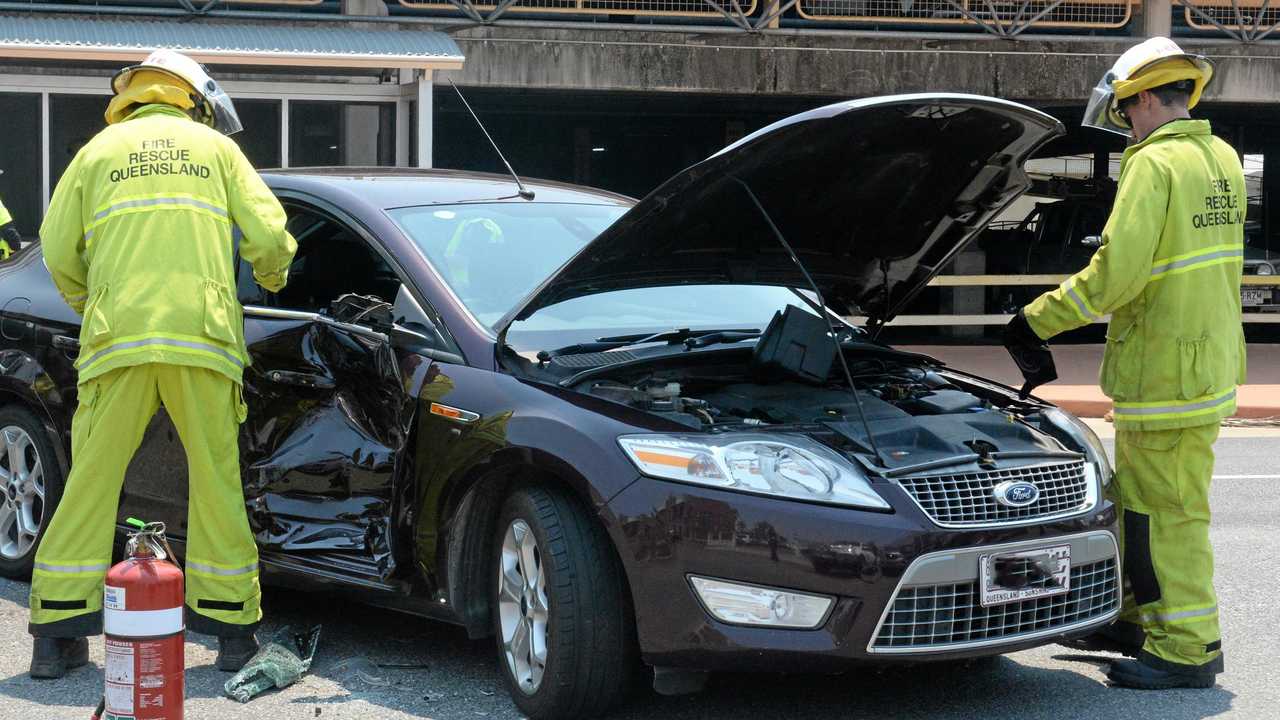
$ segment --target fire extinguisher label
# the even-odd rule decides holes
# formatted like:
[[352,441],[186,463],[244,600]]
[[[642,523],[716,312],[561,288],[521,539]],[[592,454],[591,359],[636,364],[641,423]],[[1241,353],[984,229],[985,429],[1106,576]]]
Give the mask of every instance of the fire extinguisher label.
[[126,589],[121,587],[104,586],[104,608],[112,610],[125,610],[126,606]]
[[113,714],[132,714],[134,710],[134,689],[132,685],[122,685],[108,682],[105,686],[106,706]]
[[105,673],[107,682],[127,685],[131,685],[134,681],[135,654],[132,643],[123,643],[107,640],[105,658]]

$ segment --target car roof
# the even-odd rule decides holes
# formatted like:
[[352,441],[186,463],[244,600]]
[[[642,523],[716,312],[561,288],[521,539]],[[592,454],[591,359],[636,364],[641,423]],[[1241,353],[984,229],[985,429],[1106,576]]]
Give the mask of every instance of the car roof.
[[[526,202],[516,197],[516,186],[510,175],[447,169],[421,169],[397,167],[313,167],[262,170],[261,174],[271,187],[312,191],[331,190],[344,191],[382,209],[429,204],[450,204],[481,201]],[[629,207],[636,201],[626,196],[602,190],[560,182],[522,178],[525,186],[535,194],[534,202],[602,204]]]

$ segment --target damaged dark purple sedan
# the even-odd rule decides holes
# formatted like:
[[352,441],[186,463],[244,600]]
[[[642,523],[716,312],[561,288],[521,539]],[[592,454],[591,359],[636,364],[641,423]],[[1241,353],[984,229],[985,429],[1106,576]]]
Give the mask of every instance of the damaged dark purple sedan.
[[[533,197],[515,193],[509,178],[461,172],[384,169],[299,170],[268,174],[300,247],[283,292],[264,293],[241,262],[239,288],[252,364],[244,376],[249,413],[240,445],[246,504],[268,582],[354,593],[365,601],[463,625],[474,637],[493,636],[503,675],[519,708],[534,718],[571,718],[602,712],[646,669],[659,692],[688,691],[710,670],[829,671],[860,662],[953,659],[1008,652],[1086,633],[1116,617],[1120,588],[1114,509],[1102,496],[1112,472],[1096,436],[1070,415],[1009,389],[876,341],[877,333],[988,221],[1028,187],[1023,161],[1062,130],[1056,120],[1020,105],[975,96],[921,95],[855,101],[818,109],[769,126],[678,175],[639,203],[597,190],[530,182]],[[25,574],[68,467],[79,318],[57,297],[36,245],[0,266],[0,480],[11,495],[0,514],[0,573]],[[180,542],[186,519],[185,460],[171,422],[159,414],[130,470],[119,513],[164,521]]]

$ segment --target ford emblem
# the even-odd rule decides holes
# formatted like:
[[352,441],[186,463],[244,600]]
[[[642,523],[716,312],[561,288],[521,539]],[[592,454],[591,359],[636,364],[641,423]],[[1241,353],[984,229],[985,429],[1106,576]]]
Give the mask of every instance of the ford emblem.
[[1013,508],[1021,508],[1026,507],[1036,502],[1040,496],[1040,492],[1037,486],[1027,481],[1006,481],[997,485],[993,490],[993,496],[999,504]]

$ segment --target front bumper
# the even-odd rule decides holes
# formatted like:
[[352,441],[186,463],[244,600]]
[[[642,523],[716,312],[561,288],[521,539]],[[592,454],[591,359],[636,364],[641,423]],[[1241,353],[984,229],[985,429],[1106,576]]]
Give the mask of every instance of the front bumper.
[[[1104,500],[1086,515],[1042,524],[954,531],[937,527],[904,494],[890,499],[895,512],[879,513],[760,497],[643,478],[612,499],[605,511],[633,592],[639,642],[646,662],[655,665],[716,670],[828,670],[852,663],[965,658],[1005,653],[1085,634],[1113,620],[1120,608],[1115,508]],[[835,604],[820,627],[810,630],[731,625],[712,618],[695,595],[687,577],[694,575],[835,597]],[[976,597],[978,556],[995,548],[1005,551],[1063,545],[1072,545],[1073,588],[1069,594],[982,609]]]
[[[1101,529],[1088,532],[1051,538],[1051,542],[1041,539],[932,553],[917,558],[907,570],[882,615],[866,651],[873,655],[915,655],[995,648],[1012,641],[1023,643],[1088,628],[1115,617],[1121,606],[1118,551],[1114,535]],[[1070,591],[1057,596],[1034,598],[986,608],[979,603],[977,569],[981,556],[992,552],[1008,553],[1043,548],[1049,545],[1070,547]]]

